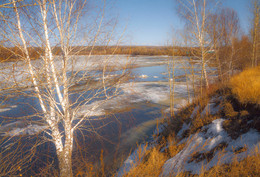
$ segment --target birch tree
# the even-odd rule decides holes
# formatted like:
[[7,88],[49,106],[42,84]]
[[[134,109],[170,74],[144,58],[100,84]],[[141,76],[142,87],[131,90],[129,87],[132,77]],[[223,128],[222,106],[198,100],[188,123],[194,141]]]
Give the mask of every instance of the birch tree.
[[[88,1],[84,0],[26,0],[22,1],[16,0],[10,0],[0,6],[5,8],[2,12],[9,13],[12,15],[8,17],[1,13],[1,19],[3,23],[0,30],[1,37],[7,41],[5,46],[7,49],[11,46],[17,47],[20,53],[12,52],[20,61],[26,65],[28,73],[24,74],[31,83],[24,84],[20,79],[18,85],[24,85],[32,87],[33,91],[30,93],[32,97],[36,97],[40,106],[38,114],[38,118],[46,127],[43,131],[45,140],[52,142],[55,146],[57,156],[59,165],[59,172],[61,177],[65,177],[73,176],[72,161],[72,156],[74,140],[74,134],[78,127],[82,126],[87,121],[89,121],[89,114],[95,110],[101,104],[116,95],[118,88],[118,84],[126,73],[124,68],[120,75],[108,80],[105,78],[108,71],[107,66],[110,57],[107,57],[101,61],[103,64],[96,63],[92,64],[101,69],[100,80],[96,85],[89,81],[90,76],[88,68],[91,64],[87,61],[92,57],[90,55],[86,56],[85,62],[80,61],[80,63],[74,55],[87,46],[93,49],[94,46],[101,41],[100,38],[105,37],[109,43],[112,33],[105,31],[105,1],[99,10],[93,22],[92,26],[87,26],[85,22],[89,19],[89,12]],[[72,91],[72,87],[82,82],[86,83],[84,90],[79,93],[75,101],[71,101]],[[33,47],[38,47],[39,60],[33,61],[29,49]],[[104,101],[87,107],[82,114],[82,107],[97,98]],[[55,47],[60,48],[60,55],[56,56],[54,52]],[[89,97],[83,97],[90,91]]]
[[[216,12],[210,15],[208,20],[206,29],[210,39],[212,45],[214,50],[216,60],[218,64],[218,72],[219,78],[224,79],[223,76],[224,73],[223,68],[226,67],[226,72],[230,74],[232,73],[234,63],[236,59],[235,57],[237,50],[235,47],[235,41],[238,37],[240,27],[239,24],[239,19],[237,14],[233,9],[227,8],[223,8]],[[224,51],[227,50],[227,52]]]
[[185,21],[185,25],[188,32],[189,38],[189,43],[190,47],[197,47],[198,49],[199,50],[194,53],[193,52],[194,57],[200,60],[201,62],[201,80],[207,88],[209,84],[206,67],[208,58],[208,51],[212,49],[212,45],[210,45],[210,40],[207,33],[206,26],[209,15],[214,12],[215,9],[218,4],[218,1],[204,0],[186,0],[184,1],[178,0],[179,16]]

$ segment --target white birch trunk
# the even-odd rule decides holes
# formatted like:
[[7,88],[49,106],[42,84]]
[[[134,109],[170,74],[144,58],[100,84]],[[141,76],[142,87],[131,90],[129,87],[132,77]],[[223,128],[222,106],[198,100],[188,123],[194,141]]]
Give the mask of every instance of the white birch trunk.
[[[205,84],[207,88],[209,87],[208,78],[207,79],[206,62],[206,58],[205,41],[205,32],[206,14],[206,0],[203,1],[203,8],[201,14],[202,12],[202,21],[200,25],[200,23],[198,15],[199,15],[197,10],[197,6],[195,0],[193,0],[193,5],[195,17],[197,31],[197,35],[196,35],[199,42],[200,49],[201,53],[201,69],[202,67],[201,73],[201,77],[205,78],[204,79]],[[202,82],[201,83],[202,85]]]
[[40,93],[39,86],[36,80],[35,76],[31,62],[29,55],[29,54],[26,42],[24,37],[23,32],[21,28],[20,16],[16,5],[16,1],[14,0],[12,0],[13,5],[17,20],[17,27],[19,32],[19,36],[22,41],[23,47],[23,49],[25,53],[26,57],[26,61],[28,65],[29,72],[31,76],[32,82],[38,98],[39,100],[42,111],[45,113],[47,112],[46,107],[44,105],[43,99]]
[[[63,51],[63,61],[62,76],[63,90],[63,95],[61,94],[60,85],[59,85],[56,71],[54,64],[54,60],[51,48],[49,39],[49,35],[47,23],[47,10],[46,5],[47,1],[43,0],[41,6],[41,11],[43,19],[44,33],[45,34],[46,46],[49,59],[49,64],[51,68],[52,77],[53,79],[56,90],[63,112],[62,119],[64,123],[64,132],[65,136],[64,145],[62,143],[60,135],[58,136],[59,129],[53,129],[53,140],[56,147],[59,164],[60,176],[63,177],[68,177],[72,176],[72,163],[71,158],[72,160],[73,138],[73,131],[71,125],[71,121],[69,111],[68,89],[67,84],[67,79],[66,72],[67,62],[68,56],[66,51]],[[59,29],[60,33],[62,33],[63,32]],[[62,46],[63,50],[65,49]],[[62,34],[60,35],[62,38]],[[60,40],[63,41],[63,39]]]
[[52,75],[52,76],[56,90],[60,103],[64,112],[64,107],[65,107],[62,94],[61,93],[60,87],[58,82],[57,71],[54,65],[54,59],[51,48],[49,37],[49,35],[47,23],[47,12],[46,5],[47,1],[45,0],[43,0],[42,3],[40,2],[41,11],[43,20],[43,25],[44,29],[45,41],[46,39],[45,43],[47,50],[49,58],[49,63],[51,67]]

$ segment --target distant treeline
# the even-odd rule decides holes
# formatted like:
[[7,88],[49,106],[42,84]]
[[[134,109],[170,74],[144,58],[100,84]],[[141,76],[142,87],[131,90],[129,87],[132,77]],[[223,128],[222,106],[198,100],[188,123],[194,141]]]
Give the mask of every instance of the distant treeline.
[[[6,61],[19,60],[24,58],[25,56],[24,52],[19,48],[17,47],[11,47],[7,48],[7,47],[0,46],[0,60],[2,61]],[[36,47],[29,47],[28,50],[29,54],[31,59],[38,59],[43,53],[43,52],[42,48]]]
[[[180,56],[195,56],[200,57],[200,49],[196,47],[164,46],[93,46],[95,47],[89,46],[71,46],[69,53],[71,55],[114,55],[112,54],[121,55],[129,55],[133,56],[142,55],[159,55]],[[251,43],[247,36],[244,36],[240,39],[234,40],[234,48],[235,52],[233,58],[236,58],[233,62],[235,68],[240,68],[247,65],[250,59]],[[0,46],[0,61],[9,61],[21,59],[25,56],[21,49],[17,47],[6,48]],[[44,55],[44,48],[36,47],[30,47],[28,48],[31,59],[36,59],[40,58],[40,56]],[[230,58],[230,54],[231,46],[224,46],[219,49],[219,59],[224,61],[225,58]],[[62,51],[60,47],[53,47],[53,55],[62,55]],[[214,57],[215,54],[214,51],[209,49],[208,52],[209,52],[208,57]]]
[[174,47],[174,48],[170,46],[96,46],[92,48],[90,47],[74,47],[74,52],[72,53],[76,53],[80,55],[87,55],[91,53],[91,54],[96,55],[102,55],[121,54],[130,55],[134,56],[139,55],[173,55],[188,56],[191,52],[190,53],[191,48],[183,47]]
[[[87,46],[89,47],[83,46],[74,46],[70,48],[70,55],[111,55],[115,54],[130,55],[134,56],[139,55],[170,55],[189,56],[191,53],[191,48],[185,47],[174,47],[156,46],[93,46],[95,47]],[[0,60],[3,61],[7,61],[20,59],[24,57],[25,56],[23,52],[20,48],[16,47],[7,48],[5,47],[1,47],[0,45]],[[44,53],[44,49],[39,47],[32,47],[28,48],[31,59],[36,59],[43,55]],[[56,55],[62,55],[62,51],[60,47],[53,47],[53,53]]]

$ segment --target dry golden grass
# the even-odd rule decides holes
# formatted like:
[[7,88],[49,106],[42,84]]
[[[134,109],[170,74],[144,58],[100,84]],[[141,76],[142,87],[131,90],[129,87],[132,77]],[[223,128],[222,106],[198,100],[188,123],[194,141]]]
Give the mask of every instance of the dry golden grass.
[[259,148],[255,148],[255,150],[254,155],[246,157],[246,158],[241,161],[239,161],[235,158],[231,164],[222,165],[216,166],[212,168],[208,171],[203,174],[200,175],[200,177],[209,176],[216,177],[220,176],[227,177],[240,177],[244,176],[249,177],[247,176],[253,177],[255,176],[256,177],[260,176],[260,155]]
[[246,104],[250,103],[252,104],[256,104],[260,105],[260,66],[259,66],[255,68],[248,69],[235,76],[231,78],[230,83],[232,91],[232,92],[237,98],[241,103]]
[[256,146],[254,153],[253,151],[253,155],[249,155],[244,159],[242,161],[238,161],[236,157],[232,160],[232,162],[233,163],[220,165],[222,163],[220,162],[218,163],[219,165],[217,165],[208,170],[204,168],[208,165],[206,164],[200,168],[201,174],[197,175],[198,174],[192,174],[189,172],[181,172],[171,176],[180,177],[245,177],[256,177],[260,176],[260,160],[259,143],[257,148]]
[[217,116],[207,115],[209,116],[200,117],[198,116],[193,119],[191,125],[190,130],[190,134],[193,134],[197,132],[198,130],[199,132],[201,128],[209,124],[214,120],[219,119],[219,117]]
[[156,177],[160,175],[161,173],[162,166],[163,166],[166,160],[167,159],[165,155],[156,148],[153,148],[147,152],[147,154],[142,162],[128,172],[125,176],[126,177]]
[[[192,103],[183,108],[181,111],[172,118],[167,120],[168,125],[161,135],[162,139],[159,139],[158,146],[150,150],[143,160],[125,176],[160,176],[165,161],[169,158],[173,157],[182,150],[185,144],[178,145],[179,139],[174,136],[181,128],[183,123],[190,124],[190,128],[183,136],[188,137],[190,135],[200,131],[201,127],[210,124],[212,121],[221,117],[225,117],[227,120],[223,123],[224,129],[228,132],[231,137],[237,138],[240,135],[233,132],[247,132],[250,127],[248,126],[247,121],[252,120],[248,117],[255,111],[247,108],[252,104],[260,105],[260,67],[251,69],[248,69],[241,73],[233,77],[230,81],[230,88],[225,85],[219,85],[208,90],[204,96],[200,97]],[[234,176],[260,176],[260,156],[259,149],[256,149],[254,155],[246,157],[243,161],[238,161],[234,158],[233,163],[222,165],[217,165],[207,171],[206,168],[202,167],[200,175],[193,175],[188,172],[183,172],[174,175],[181,177],[186,176],[200,176],[198,177],[210,176],[214,177],[221,176],[225,176],[229,177]],[[202,115],[200,114],[213,96],[223,96],[223,98],[217,102],[223,109],[213,116],[211,115]],[[207,162],[211,160],[215,151],[220,150],[224,152],[224,148],[228,145],[224,143],[220,144],[213,150],[203,154],[196,153],[191,155],[195,161],[207,159]],[[196,106],[200,106],[197,113],[192,120],[190,117],[193,111]],[[247,150],[248,149],[244,148],[233,153],[237,154]],[[160,152],[161,147],[165,146],[168,145],[164,150],[164,152]]]
[[166,139],[168,139],[168,147],[165,151],[167,152],[170,157],[174,157],[176,155],[182,150],[185,145],[185,143],[178,145],[178,143],[175,138],[175,136],[170,136]]
[[[201,167],[201,174],[197,175],[194,175],[189,172],[181,172],[176,174],[172,173],[173,174],[169,176],[181,177],[185,177],[190,176],[195,177],[217,177],[221,176],[226,177],[232,177],[249,176],[255,177],[260,176],[260,162],[259,143],[258,146],[252,154],[247,156],[246,158],[239,162],[236,157],[233,159],[232,163],[228,164],[221,164],[221,160],[216,166],[206,171],[207,164]],[[162,168],[164,164],[167,159],[176,155],[183,147],[183,145],[177,145],[174,136],[170,136],[167,138],[169,146],[167,150],[165,150],[168,156],[165,155],[165,153],[159,151],[159,148],[152,148],[147,154],[143,160],[134,168],[128,173],[124,176],[139,177],[147,176],[155,177],[160,176],[162,172]],[[214,151],[218,151],[220,150],[223,154],[225,151],[226,143],[220,143],[217,147],[210,151],[204,154],[198,154],[195,152],[190,156],[194,158],[194,161],[199,162],[200,160],[207,159],[208,163],[211,159]],[[238,151],[234,151],[235,154],[238,154],[247,150],[247,148],[245,147]],[[219,157],[223,156],[220,153]],[[207,142],[204,144],[207,145]]]
[[226,101],[223,103],[223,112],[225,116],[225,117],[230,118],[236,117],[238,114],[239,113],[235,111],[232,104],[230,102]]

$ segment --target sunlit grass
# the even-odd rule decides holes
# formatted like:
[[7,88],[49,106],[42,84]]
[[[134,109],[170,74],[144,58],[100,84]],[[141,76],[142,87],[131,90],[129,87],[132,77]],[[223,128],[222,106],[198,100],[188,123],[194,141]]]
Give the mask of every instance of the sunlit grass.
[[232,92],[237,98],[241,103],[246,104],[250,103],[252,104],[256,104],[260,105],[260,65],[259,67],[248,69],[233,77],[232,77],[230,81]]
[[167,159],[164,153],[160,152],[161,151],[157,148],[153,148],[147,152],[143,160],[135,167],[130,170],[125,176],[126,177],[134,177],[145,176],[149,177],[154,176],[159,176],[161,172],[162,167]]
[[203,174],[199,175],[202,177],[207,176],[217,177],[218,176],[232,177],[251,176],[260,176],[260,156],[259,147],[256,147],[252,156],[248,156],[244,159],[242,161],[238,161],[237,158],[234,158],[232,163],[223,165],[216,166],[212,168],[208,171]]
[[[214,120],[220,118],[224,118],[226,119],[223,125],[225,130],[233,137],[230,131],[239,132],[241,128],[246,131],[247,127],[241,126],[244,124],[242,120],[250,121],[251,120],[248,116],[254,113],[250,107],[250,112],[247,111],[249,105],[260,105],[260,67],[248,69],[237,75],[232,77],[230,81],[229,80],[230,85],[225,84],[212,89],[209,91],[204,96],[199,98],[179,111],[175,116],[167,121],[168,125],[162,133],[163,138],[159,140],[158,145],[151,149],[143,160],[125,176],[160,176],[162,173],[163,166],[167,159],[170,159],[180,152],[184,148],[185,144],[179,144],[180,138],[175,136],[181,128],[183,123],[189,124],[190,126],[185,135],[183,134],[182,138],[187,137],[199,131],[204,126],[209,124]],[[217,163],[217,165],[210,169],[206,170],[207,163],[202,166],[199,174],[195,175],[188,172],[184,172],[180,169],[180,173],[171,174],[175,176],[211,176],[215,177],[220,176],[260,176],[260,157],[259,148],[256,148],[253,154],[249,153],[247,157],[240,161],[235,157],[230,164],[222,164],[222,162]],[[212,97],[224,98],[217,101],[217,104],[222,107],[216,115],[203,115],[201,114],[206,105],[208,104]],[[198,155],[203,155],[210,162],[211,153],[213,153],[218,150],[218,148],[204,154],[192,154],[195,161]],[[219,144],[220,149],[224,156],[226,144]],[[199,108],[196,114],[191,119],[191,114],[196,106]],[[242,152],[234,152],[234,155],[246,151],[246,147]],[[159,149],[164,149],[163,151]]]

